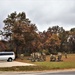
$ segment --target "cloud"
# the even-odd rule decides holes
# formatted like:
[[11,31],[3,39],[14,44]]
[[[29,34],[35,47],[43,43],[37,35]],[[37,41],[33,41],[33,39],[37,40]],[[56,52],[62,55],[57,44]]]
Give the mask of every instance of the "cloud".
[[40,31],[47,30],[48,28],[49,27],[54,25],[58,25],[64,27],[66,30],[71,28],[71,27],[73,28],[75,24],[75,0],[11,0],[13,1],[9,0],[0,0],[0,8],[1,6],[0,17],[1,17],[0,20],[0,25],[1,23],[0,27],[4,27],[2,25],[3,23],[2,22],[7,16],[9,14],[15,11],[20,12],[24,11],[25,12],[26,12],[27,17],[33,22],[31,23],[35,23]]

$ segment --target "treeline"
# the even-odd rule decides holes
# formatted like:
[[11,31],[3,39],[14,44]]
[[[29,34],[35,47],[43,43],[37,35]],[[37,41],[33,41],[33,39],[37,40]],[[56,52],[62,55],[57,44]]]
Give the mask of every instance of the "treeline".
[[[3,31],[1,31],[1,35],[3,36],[6,41],[7,39],[6,43],[3,44],[7,47],[5,47],[3,46],[5,50],[8,50],[13,51],[17,54],[16,55],[23,53],[26,55],[37,51],[37,52],[41,52],[43,51],[47,53],[47,54],[60,52],[75,53],[75,28],[73,28],[69,31],[64,31],[66,30],[62,28],[64,27],[55,26],[51,27],[49,27],[47,31],[39,32],[35,24],[32,24],[30,20],[27,17],[26,19],[26,14],[24,12],[20,13],[18,13],[14,12],[14,13],[9,14],[7,18],[3,21],[4,23]],[[2,39],[1,42],[3,42]]]

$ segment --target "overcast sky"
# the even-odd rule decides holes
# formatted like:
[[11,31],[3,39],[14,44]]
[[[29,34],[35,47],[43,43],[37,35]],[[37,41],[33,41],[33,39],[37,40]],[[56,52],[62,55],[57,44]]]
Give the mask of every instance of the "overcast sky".
[[36,24],[36,27],[37,25],[39,31],[43,31],[48,29],[48,28],[53,26],[58,25],[61,27],[62,27],[67,30],[71,29],[71,28],[75,27],[75,0],[0,0],[0,29],[2,29],[4,25],[3,21],[8,15],[9,14],[15,11],[18,13],[18,12],[22,12],[22,11],[26,13],[28,19],[29,18],[32,22],[32,23]]

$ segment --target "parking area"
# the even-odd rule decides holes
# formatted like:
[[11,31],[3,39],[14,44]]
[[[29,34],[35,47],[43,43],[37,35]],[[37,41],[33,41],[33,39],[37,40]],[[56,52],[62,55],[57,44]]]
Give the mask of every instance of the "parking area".
[[34,64],[26,63],[15,61],[10,62],[4,61],[0,61],[0,67],[7,67],[20,66],[34,66]]

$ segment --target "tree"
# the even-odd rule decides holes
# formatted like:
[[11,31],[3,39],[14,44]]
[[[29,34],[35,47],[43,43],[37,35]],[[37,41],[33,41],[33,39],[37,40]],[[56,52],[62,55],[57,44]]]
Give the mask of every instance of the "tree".
[[0,51],[4,51],[8,49],[7,45],[5,44],[8,42],[4,41],[1,40],[0,43]]
[[47,31],[48,32],[49,32],[53,34],[57,34],[58,35],[60,33],[64,32],[64,31],[63,27],[59,27],[57,24],[57,26],[53,26],[52,28],[49,27]]
[[63,44],[64,44],[66,40],[65,36],[66,38],[65,31],[63,28],[64,27],[54,26],[51,28],[49,27],[47,31],[47,34],[51,36],[48,37],[51,38],[55,36],[57,36],[57,38],[55,38],[55,39],[59,38],[58,39],[60,42],[60,44],[57,50],[55,51],[63,51]]
[[69,48],[69,52],[74,53],[75,53],[75,28],[73,28],[69,31],[69,35],[67,40]]
[[59,51],[61,41],[56,34],[53,34],[51,37],[46,40],[46,44],[48,48],[50,53],[57,53],[58,49]]
[[34,23],[33,25],[30,20],[27,18],[26,19],[26,14],[24,12],[17,14],[15,11],[13,14],[12,12],[10,15],[7,16],[9,17],[4,20],[5,25],[4,28],[5,37],[10,39],[7,40],[13,42],[14,42],[16,49],[16,55],[20,54],[18,53],[23,53],[22,49],[23,51],[23,49],[27,50],[31,48],[31,42],[34,41],[37,36],[37,31],[36,33],[37,29],[37,28]]

